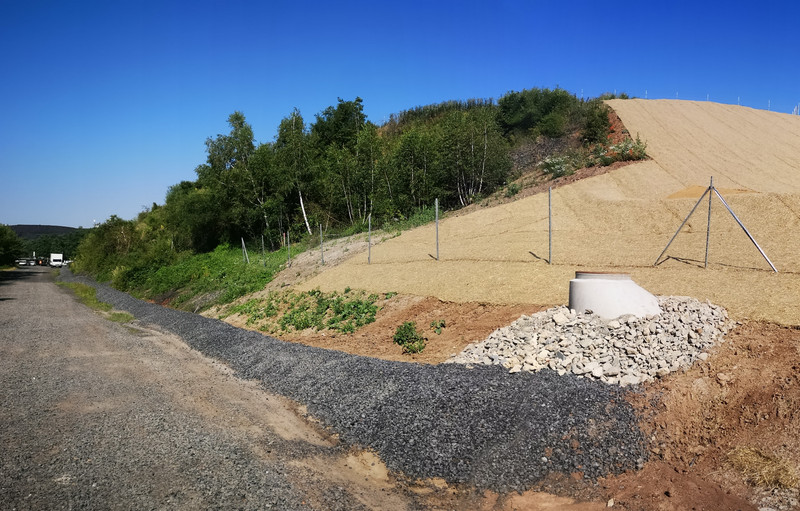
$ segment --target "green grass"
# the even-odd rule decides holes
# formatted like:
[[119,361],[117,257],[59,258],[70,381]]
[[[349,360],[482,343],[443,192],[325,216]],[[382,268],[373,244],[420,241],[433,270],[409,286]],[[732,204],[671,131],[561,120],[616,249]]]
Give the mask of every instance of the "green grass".
[[[142,281],[127,290],[142,298],[155,298],[169,294],[175,294],[171,304],[177,307],[199,295],[212,294],[216,297],[208,305],[229,303],[242,296],[263,289],[286,263],[287,255],[285,248],[274,252],[268,253],[262,258],[260,252],[251,251],[249,264],[243,261],[241,248],[222,245],[210,253],[185,256],[173,264],[159,268],[151,273]],[[292,245],[292,257],[300,254],[300,249]]]
[[58,282],[57,284],[71,289],[78,298],[80,302],[92,309],[105,312],[111,311],[112,307],[110,304],[99,301],[96,297],[96,289],[93,287],[85,284],[72,282]]
[[108,314],[107,319],[114,322],[123,323],[127,323],[133,321],[134,317],[130,314],[126,312],[120,311],[113,311]]
[[68,288],[75,294],[79,301],[93,310],[101,312],[108,320],[120,323],[127,323],[135,319],[132,315],[123,311],[113,311],[111,304],[99,301],[96,296],[96,288],[85,284],[72,282],[57,282],[58,285]]
[[[387,232],[396,231],[397,233],[427,224],[434,221],[436,212],[434,206],[419,208],[407,218],[399,218],[395,220],[388,221],[383,224],[382,229]],[[440,216],[444,213],[440,208]]]

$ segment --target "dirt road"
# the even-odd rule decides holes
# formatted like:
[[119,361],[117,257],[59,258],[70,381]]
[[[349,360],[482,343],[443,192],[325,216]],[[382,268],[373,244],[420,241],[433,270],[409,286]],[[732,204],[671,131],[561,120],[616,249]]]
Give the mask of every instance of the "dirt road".
[[306,418],[294,404],[232,377],[227,368],[188,349],[179,339],[133,324],[114,324],[75,301],[69,292],[56,286],[48,269],[31,269],[0,272],[0,381],[3,389],[0,416],[0,449],[4,453],[0,470],[0,509],[116,508],[277,509],[315,509],[414,508],[414,494],[406,495],[368,453],[349,452]]
[[600,509],[601,505],[535,492],[502,496],[468,487],[451,487],[441,480],[410,481],[399,474],[390,474],[376,455],[347,446],[319,426],[296,403],[233,376],[227,367],[190,349],[180,338],[157,331],[139,323],[117,324],[79,304],[68,290],[56,287],[51,269],[34,268],[0,272],[0,425],[0,509],[320,509],[329,510],[390,509],[515,509],[521,505],[541,509]]

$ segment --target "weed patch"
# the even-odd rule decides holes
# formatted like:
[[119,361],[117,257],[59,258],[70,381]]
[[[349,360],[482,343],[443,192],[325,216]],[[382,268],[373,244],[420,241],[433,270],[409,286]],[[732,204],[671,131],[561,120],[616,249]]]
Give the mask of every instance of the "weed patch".
[[393,338],[395,343],[399,345],[403,348],[403,352],[411,354],[416,353],[421,353],[425,348],[427,339],[423,337],[421,333],[417,329],[416,323],[408,321],[404,323],[397,328]]
[[80,302],[92,309],[107,312],[111,310],[112,306],[107,303],[99,301],[96,297],[96,289],[93,287],[85,284],[73,282],[57,282],[58,285],[71,289],[78,298]]
[[57,282],[58,285],[68,288],[75,294],[79,301],[93,310],[101,312],[110,321],[121,323],[127,323],[135,319],[131,314],[121,311],[112,311],[112,305],[104,302],[99,301],[96,297],[96,288],[85,284],[73,282]]
[[356,291],[347,288],[344,293],[325,293],[318,290],[313,290],[299,293],[288,291],[270,293],[266,298],[254,299],[241,304],[228,307],[219,318],[223,319],[232,314],[239,314],[246,317],[246,324],[258,326],[259,330],[272,333],[283,331],[297,331],[309,329],[334,331],[344,333],[354,333],[358,328],[375,321],[380,295]]

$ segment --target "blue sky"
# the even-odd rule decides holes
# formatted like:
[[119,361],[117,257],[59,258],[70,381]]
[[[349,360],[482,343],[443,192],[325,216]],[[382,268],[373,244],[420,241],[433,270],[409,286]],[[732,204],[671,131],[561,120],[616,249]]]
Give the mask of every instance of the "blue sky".
[[307,121],[338,99],[362,97],[368,119],[379,124],[391,114],[416,106],[456,99],[499,97],[511,90],[559,86],[585,98],[616,90],[640,97],[717,101],[789,113],[800,101],[800,2],[600,2],[352,1],[266,2],[244,1],[98,1],[0,1],[0,223],[87,226],[115,214],[128,220],[153,203],[163,203],[168,186],[196,178],[194,168],[205,161],[205,139],[228,131],[227,115],[242,110],[260,143],[273,140],[279,121],[297,107]]

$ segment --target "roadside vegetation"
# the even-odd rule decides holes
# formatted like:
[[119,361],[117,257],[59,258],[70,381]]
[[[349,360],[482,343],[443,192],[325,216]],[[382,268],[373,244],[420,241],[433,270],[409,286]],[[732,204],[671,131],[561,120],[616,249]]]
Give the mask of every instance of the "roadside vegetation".
[[246,324],[267,333],[276,334],[282,332],[312,329],[316,331],[332,331],[342,333],[353,333],[359,328],[375,321],[378,310],[385,301],[391,299],[394,293],[376,294],[367,294],[362,291],[356,291],[346,288],[343,293],[333,292],[327,293],[316,290],[303,292],[283,291],[274,291],[264,298],[254,298],[243,303],[226,307],[220,315],[220,320],[235,314],[246,318]]
[[[362,98],[338,101],[307,121],[296,108],[280,122],[273,142],[256,143],[253,129],[241,111],[228,116],[229,133],[206,138],[207,160],[195,169],[197,180],[180,182],[168,188],[164,205],[154,204],[131,221],[114,216],[81,236],[73,270],[90,274],[136,296],[195,310],[226,303],[263,287],[286,262],[289,242],[293,255],[319,245],[320,235],[328,239],[365,232],[368,225],[392,234],[433,221],[435,200],[443,211],[462,208],[503,189],[509,198],[520,192],[520,185],[510,182],[528,169],[539,169],[549,180],[568,174],[584,165],[607,165],[617,160],[645,158],[645,144],[639,140],[611,143],[609,111],[600,98],[584,100],[562,89],[533,89],[507,93],[498,100],[486,99],[444,102],[403,111],[379,126],[366,119]],[[240,249],[245,243],[251,256],[249,264]],[[516,158],[517,153],[526,153],[528,158]]]
[[121,311],[113,311],[111,304],[99,301],[96,296],[96,288],[82,283],[57,281],[57,285],[70,289],[74,293],[81,303],[92,309],[101,313],[108,319],[115,322],[126,323],[133,320],[133,316],[127,312]]
[[394,342],[403,348],[403,353],[410,354],[421,353],[426,346],[427,340],[417,328],[416,322],[408,321],[398,326],[393,337]]
[[0,268],[13,266],[16,258],[23,254],[23,242],[9,226],[0,223]]

